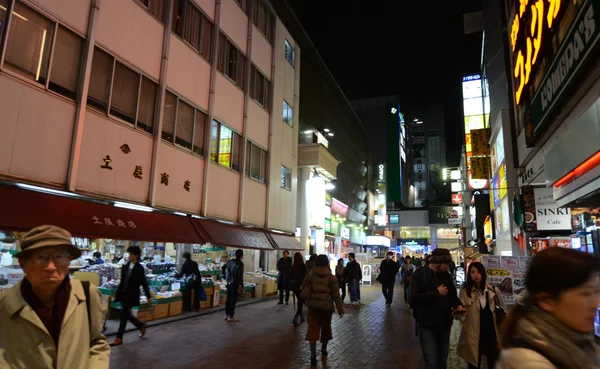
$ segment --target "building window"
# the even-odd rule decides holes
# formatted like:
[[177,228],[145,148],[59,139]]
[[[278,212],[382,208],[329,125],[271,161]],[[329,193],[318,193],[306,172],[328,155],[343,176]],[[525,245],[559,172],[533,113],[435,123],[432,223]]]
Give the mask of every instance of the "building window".
[[[17,0],[14,5],[9,33],[6,43],[6,48],[4,64],[5,68],[26,78],[39,83],[51,90],[68,98],[75,99],[77,92],[80,73],[81,58],[84,40],[79,36],[38,13]],[[9,0],[0,0],[0,41],[3,37],[6,21],[6,12]],[[51,50],[55,36],[56,31],[52,65],[50,65]]]
[[214,26],[207,16],[189,0],[175,0],[174,5],[172,30],[178,35],[186,41],[194,48],[205,58],[210,61],[212,41],[212,35]]
[[291,106],[284,100],[283,105],[283,121],[289,125],[292,126],[293,120],[293,110]]
[[269,110],[270,106],[270,97],[271,83],[252,63],[251,67],[250,84],[250,96],[257,102],[266,109]]
[[188,103],[169,91],[166,92],[163,118],[162,139],[182,148],[189,150],[203,157],[204,153],[204,139],[206,119],[206,114],[202,111]]
[[[133,125],[138,128],[149,133],[153,133],[158,85],[146,77],[119,62],[112,56],[96,47],[94,51],[88,96],[88,105],[99,109]],[[110,97],[110,109],[107,109]]]
[[295,51],[291,44],[290,44],[288,40],[285,40],[285,59],[293,66],[295,66]]
[[235,0],[235,1],[241,8],[245,13],[247,9],[247,0]]
[[266,173],[266,166],[267,152],[256,145],[248,140],[246,148],[246,167],[245,171],[245,175],[260,182],[265,183]]
[[227,76],[236,84],[241,88],[244,89],[245,85],[245,76],[247,59],[243,53],[221,32],[219,36],[219,48],[217,68],[220,71]]
[[165,0],[136,0],[142,5],[154,16],[162,23],[164,23],[165,5]]
[[269,43],[272,43],[272,31],[274,22],[274,18],[270,11],[262,0],[255,0],[254,4],[253,9],[252,19],[253,23],[258,29],[265,37]]
[[284,166],[281,166],[281,188],[288,189],[286,190],[291,190],[291,170]]
[[241,136],[226,126],[214,120],[213,121],[211,127],[210,157],[212,161],[216,162],[223,166],[227,167],[239,172],[240,170],[240,154],[242,149],[241,140]]

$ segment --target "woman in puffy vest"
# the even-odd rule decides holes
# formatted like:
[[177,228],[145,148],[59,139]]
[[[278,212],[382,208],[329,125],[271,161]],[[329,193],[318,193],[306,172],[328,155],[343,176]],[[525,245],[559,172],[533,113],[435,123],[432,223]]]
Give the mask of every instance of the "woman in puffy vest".
[[332,273],[329,267],[329,258],[325,255],[319,255],[316,259],[314,268],[305,278],[303,284],[304,295],[310,292],[306,302],[308,309],[308,328],[306,340],[309,341],[311,352],[311,364],[315,366],[317,362],[316,355],[316,343],[320,337],[322,344],[322,356],[327,358],[327,344],[333,338],[331,325],[333,313],[336,307],[341,319],[344,315],[344,310],[341,301],[337,279]]

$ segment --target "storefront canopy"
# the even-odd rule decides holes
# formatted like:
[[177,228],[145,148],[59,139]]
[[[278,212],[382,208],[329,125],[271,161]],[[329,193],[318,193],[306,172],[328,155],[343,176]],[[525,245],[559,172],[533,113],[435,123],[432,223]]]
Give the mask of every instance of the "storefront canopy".
[[273,250],[274,248],[272,244],[262,229],[252,228],[225,224],[220,222],[203,219],[196,219],[192,219],[198,230],[207,241],[218,246],[229,247],[265,250]]
[[282,250],[299,251],[305,251],[305,249],[297,239],[293,236],[282,234],[273,233],[269,233],[269,235],[273,240],[278,249]]
[[19,231],[27,231],[40,225],[48,224],[55,225],[68,230],[73,236],[91,238],[108,238],[126,240],[183,243],[197,243],[201,244],[206,242],[196,230],[190,217],[186,217],[156,212],[147,212],[132,210],[66,196],[61,196],[6,186],[0,186],[0,229]]

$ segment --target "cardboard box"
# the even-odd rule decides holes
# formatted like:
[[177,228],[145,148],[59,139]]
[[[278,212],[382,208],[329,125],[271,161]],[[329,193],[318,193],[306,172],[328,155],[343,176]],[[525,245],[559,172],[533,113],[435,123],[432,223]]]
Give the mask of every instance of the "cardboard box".
[[158,304],[154,306],[154,319],[156,320],[165,318],[169,316],[169,306],[168,302],[163,304]]
[[182,314],[183,308],[183,303],[180,299],[180,301],[175,301],[170,303],[169,306],[169,316],[174,316]]
[[254,297],[259,298],[264,298],[263,295],[264,289],[264,285],[258,285],[258,283],[255,287]]
[[221,290],[219,296],[219,304],[221,305],[225,305],[227,300],[227,291]]
[[96,273],[90,272],[82,272],[78,271],[73,273],[73,277],[81,281],[88,281],[93,284],[97,287],[101,287],[100,279],[100,275]]
[[212,301],[212,306],[215,307],[219,306],[220,304],[220,285],[216,285],[214,289]]
[[212,300],[213,296],[211,295],[207,295],[207,300],[205,301],[200,301],[200,308],[202,309],[211,308],[212,306]]
[[133,316],[137,318],[140,322],[148,322],[154,320],[154,308],[150,308],[148,309],[132,309],[131,312]]

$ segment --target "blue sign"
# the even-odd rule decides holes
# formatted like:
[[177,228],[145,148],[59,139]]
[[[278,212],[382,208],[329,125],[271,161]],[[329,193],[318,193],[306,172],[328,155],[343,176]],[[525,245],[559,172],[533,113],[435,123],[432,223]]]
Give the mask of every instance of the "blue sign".
[[399,215],[397,214],[390,214],[389,217],[389,223],[392,224],[399,224]]

